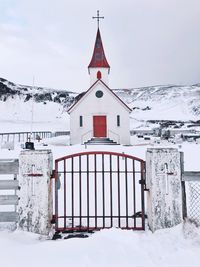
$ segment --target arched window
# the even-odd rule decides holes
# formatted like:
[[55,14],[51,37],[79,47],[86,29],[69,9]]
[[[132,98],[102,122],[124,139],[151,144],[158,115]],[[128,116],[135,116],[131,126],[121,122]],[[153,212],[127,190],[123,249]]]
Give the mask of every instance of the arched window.
[[100,71],[98,71],[97,74],[97,79],[101,79],[102,77],[102,75]]

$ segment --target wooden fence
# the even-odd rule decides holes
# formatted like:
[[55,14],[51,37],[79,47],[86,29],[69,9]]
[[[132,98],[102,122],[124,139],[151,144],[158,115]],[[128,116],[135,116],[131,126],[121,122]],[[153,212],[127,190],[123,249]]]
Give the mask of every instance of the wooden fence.
[[[19,183],[17,179],[17,176],[19,172],[19,163],[18,159],[0,159],[0,176],[1,174],[0,181],[0,207],[5,206],[3,210],[5,211],[0,211],[0,222],[17,222],[18,220],[18,215],[17,211],[18,199],[17,190],[19,190]],[[6,176],[11,175],[8,179],[1,179],[2,176]]]

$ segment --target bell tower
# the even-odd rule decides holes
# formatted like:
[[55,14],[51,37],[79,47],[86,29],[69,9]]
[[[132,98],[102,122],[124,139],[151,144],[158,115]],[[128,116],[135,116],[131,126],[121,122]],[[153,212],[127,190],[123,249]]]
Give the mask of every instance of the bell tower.
[[99,11],[97,11],[97,17],[92,17],[96,19],[97,19],[97,32],[96,39],[93,52],[92,58],[89,65],[88,66],[88,70],[90,77],[90,85],[94,84],[97,80],[102,80],[107,86],[108,84],[108,76],[110,71],[110,67],[106,58],[104,50],[100,32],[99,27],[99,21],[100,17],[101,19],[105,18],[99,16]]

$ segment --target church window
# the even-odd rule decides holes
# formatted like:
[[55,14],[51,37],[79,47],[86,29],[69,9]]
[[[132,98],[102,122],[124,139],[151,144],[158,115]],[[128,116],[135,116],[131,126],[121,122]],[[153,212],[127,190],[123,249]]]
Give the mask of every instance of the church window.
[[97,98],[101,98],[103,96],[103,92],[100,90],[98,90],[95,95],[96,95]]
[[80,116],[80,127],[83,127],[83,116]]
[[101,79],[102,77],[102,75],[100,71],[98,71],[97,74],[97,79]]
[[117,115],[117,125],[119,128],[120,124],[120,115]]

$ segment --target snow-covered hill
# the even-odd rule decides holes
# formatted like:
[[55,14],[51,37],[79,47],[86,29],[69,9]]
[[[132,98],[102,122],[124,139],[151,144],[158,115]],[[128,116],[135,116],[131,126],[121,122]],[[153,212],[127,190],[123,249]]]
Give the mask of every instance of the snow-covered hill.
[[33,131],[41,130],[48,130],[52,131],[59,130],[65,130],[69,128],[69,121],[68,116],[66,112],[67,108],[72,104],[77,94],[66,90],[58,90],[50,88],[35,87],[15,84],[0,77],[0,132],[28,131],[30,131],[31,126],[32,114],[33,110]]
[[[138,88],[130,89],[124,89],[114,90],[116,94],[126,102],[133,110],[131,117],[131,128],[144,127],[149,126],[154,121],[160,124],[164,121],[187,122],[190,124],[191,121],[195,122],[194,124],[198,125],[200,118],[200,84],[195,84],[197,85],[185,86],[170,85],[162,86],[154,86]],[[179,123],[174,126],[179,127]]]
[[67,90],[58,90],[50,88],[46,88],[40,87],[15,84],[14,83],[2,78],[0,78],[0,100],[5,102],[6,101],[10,99],[14,99],[17,95],[22,102],[27,102],[30,100],[34,99],[34,102],[46,104],[46,102],[52,102],[59,103],[66,107],[70,106],[74,100],[74,97],[78,94],[69,91]]
[[[69,117],[65,110],[78,98],[77,94],[68,90],[58,90],[50,88],[34,87],[30,86],[18,85],[4,79],[0,77],[0,114],[1,132],[6,131],[28,130],[27,128],[30,123],[32,115],[32,106],[33,108],[33,112],[34,130],[69,130]],[[146,127],[160,121],[167,120],[189,122],[193,121],[197,124],[200,123],[200,84],[188,86],[167,85],[169,86],[154,86],[130,89],[114,89],[114,92],[133,109],[131,116],[131,128]]]
[[184,120],[196,120],[200,119],[200,84],[189,86],[179,86],[175,85],[165,86],[154,86],[123,90],[114,90],[117,94],[127,102],[135,111],[134,113],[138,115],[138,118],[153,119]]

